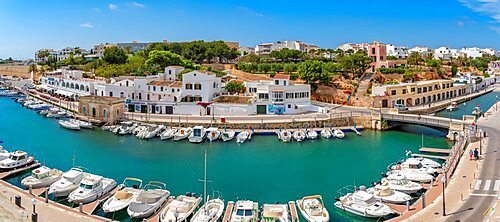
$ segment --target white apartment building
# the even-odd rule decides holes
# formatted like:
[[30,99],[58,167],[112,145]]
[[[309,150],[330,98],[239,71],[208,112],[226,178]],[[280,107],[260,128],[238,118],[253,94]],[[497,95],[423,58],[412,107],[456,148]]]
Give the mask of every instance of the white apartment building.
[[293,50],[298,50],[302,52],[306,52],[313,49],[317,49],[320,47],[313,45],[307,44],[300,41],[292,40],[290,41],[278,41],[274,43],[263,43],[256,45],[255,49],[255,53],[261,55],[267,55],[271,53],[273,51],[278,51],[282,49],[287,48]]
[[482,57],[484,53],[483,49],[475,47],[471,47],[473,48],[463,48],[459,51],[463,54],[464,57],[471,58],[475,58]]
[[[78,47],[67,47],[65,48],[60,50],[46,49],[41,49],[36,51],[35,54],[35,62],[39,63],[40,62],[44,62],[48,61],[48,58],[50,57],[54,58],[55,61],[61,61],[67,59],[72,55],[74,57],[78,57],[88,55],[90,52],[88,50],[82,49]],[[39,58],[38,54],[43,51],[47,51],[49,55],[49,56],[45,57]]]
[[243,56],[249,54],[255,53],[255,51],[256,51],[254,47],[251,47],[243,46],[239,48],[239,50],[241,54],[241,56]]
[[435,59],[450,60],[448,59],[452,58],[452,50],[449,48],[445,46],[443,46],[434,50],[434,57]]
[[215,73],[207,71],[194,71],[183,74],[182,83],[182,92],[181,97],[183,102],[209,102],[222,93],[222,85],[221,78],[217,77]]
[[386,48],[387,56],[394,56],[398,58],[404,58],[408,57],[409,53],[409,51],[408,47],[402,46],[397,46],[390,44],[386,44]]
[[338,46],[337,49],[340,49],[344,51],[353,50],[355,52],[360,51],[358,50],[368,51],[369,45],[371,44],[367,43],[356,44],[352,43],[346,43]]
[[414,53],[412,52],[416,52],[422,55],[423,56],[428,56],[433,54],[434,52],[434,50],[432,48],[423,46],[418,46],[414,47],[410,49],[409,50],[409,54]]

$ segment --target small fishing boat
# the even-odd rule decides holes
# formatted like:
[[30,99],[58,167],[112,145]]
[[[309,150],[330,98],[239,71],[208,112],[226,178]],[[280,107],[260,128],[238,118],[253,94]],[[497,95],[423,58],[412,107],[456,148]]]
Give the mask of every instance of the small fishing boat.
[[315,140],[317,138],[318,134],[315,130],[310,129],[310,130],[307,131],[306,136],[307,138],[311,140]]
[[68,201],[76,204],[80,204],[80,203],[84,204],[92,202],[96,200],[110,192],[116,185],[116,181],[109,178],[105,178],[101,176],[91,174],[87,174],[82,180],[80,186],[69,194]]
[[34,158],[32,156],[28,156],[27,152],[21,151],[15,151],[11,153],[10,153],[9,157],[6,159],[0,161],[0,170],[2,171],[6,171],[18,168],[32,164],[34,162]]
[[408,179],[415,182],[426,183],[427,183],[431,182],[434,178],[433,176],[424,172],[418,171],[420,170],[408,169],[402,169],[400,170],[391,170],[386,173],[387,177],[389,180],[403,176]]
[[333,131],[333,135],[337,138],[341,139],[345,137],[345,135],[343,131],[339,129],[334,129]]
[[75,168],[72,168],[68,171],[63,173],[61,178],[52,184],[49,188],[48,195],[52,195],[55,197],[64,197],[68,196],[71,192],[78,188],[81,182],[85,175],[85,174],[82,169],[74,167]]
[[453,102],[445,109],[450,112],[454,111],[458,109],[458,104],[455,102]]
[[328,222],[330,218],[329,213],[325,207],[323,203],[323,198],[319,195],[316,195],[312,196],[307,196],[301,199],[296,201],[299,210],[304,218],[309,222]]
[[331,130],[327,129],[328,128],[323,128],[320,133],[320,134],[322,137],[327,139],[331,137],[332,135],[332,134]]
[[202,126],[197,126],[193,127],[193,130],[191,134],[188,138],[189,142],[194,143],[201,143],[205,138],[207,133],[205,128]]
[[80,130],[80,125],[78,121],[71,119],[69,120],[59,120],[58,122],[61,127],[72,130]]
[[219,219],[222,215],[224,211],[224,201],[220,199],[216,198],[218,199],[210,199],[201,207],[199,209],[193,216],[190,221],[191,222],[215,222],[219,220]]
[[152,126],[152,130],[148,131],[144,136],[144,139],[150,139],[157,136],[158,135],[165,129],[165,126],[163,125],[160,125],[156,126]]
[[302,129],[300,129],[294,132],[293,133],[293,138],[298,142],[299,142],[303,141],[306,137],[306,131]]
[[409,194],[413,194],[423,189],[422,185],[419,184],[415,182],[411,181],[407,179],[404,176],[400,175],[398,176],[392,177],[392,179],[383,178],[380,183],[383,184],[387,184],[390,188],[392,190],[403,192]]
[[123,188],[115,193],[114,195],[105,201],[102,207],[103,211],[107,213],[117,212],[128,207],[137,197],[141,191],[142,185],[142,180],[135,178],[125,178],[123,182]]
[[247,200],[240,200],[236,202],[234,209],[232,213],[230,222],[257,222],[258,220],[258,211],[259,213],[258,203],[256,202],[251,201]]
[[231,130],[226,130],[228,131],[223,131],[221,134],[221,139],[225,142],[232,140],[235,136],[235,131]]
[[272,221],[281,222],[288,222],[292,221],[288,210],[288,206],[285,204],[263,204],[260,222],[274,222]]
[[131,134],[132,132],[138,125],[133,122],[129,121],[123,121],[125,122],[121,122],[121,125],[113,132],[116,134],[122,135]]
[[374,195],[375,199],[379,200],[379,201],[387,203],[404,204],[412,199],[412,197],[406,193],[394,190],[391,189],[388,181],[387,180],[383,182],[383,183],[367,189],[363,186],[360,187],[360,190],[363,190],[370,194]]
[[145,185],[143,189],[134,201],[128,206],[127,211],[130,217],[135,218],[146,218],[152,215],[160,209],[160,208],[165,202],[170,195],[170,191],[166,190],[166,184],[161,182],[152,181]]
[[292,133],[290,131],[286,130],[281,130],[283,131],[278,132],[278,137],[281,141],[286,142],[290,142],[292,138]]
[[246,131],[241,131],[243,132],[240,132],[237,136],[236,142],[239,143],[244,143],[250,136],[250,132]]
[[138,137],[143,137],[139,135],[141,132],[148,131],[148,126],[144,125],[138,125],[137,127],[132,130],[132,134],[137,136]]
[[177,132],[177,128],[167,128],[162,134],[161,132],[160,139],[163,140],[167,140],[173,138],[176,132]]
[[207,134],[206,136],[207,140],[211,142],[219,139],[221,135],[221,133],[218,128],[214,127],[210,127],[206,130]]
[[92,123],[88,122],[89,121],[78,120],[77,121],[79,124],[81,128],[89,129],[93,129],[93,127]]
[[181,221],[187,221],[187,219],[194,211],[199,205],[201,201],[201,197],[198,197],[194,194],[189,193],[186,195],[180,195],[178,196],[164,208],[160,215],[160,222]]
[[188,127],[189,128],[181,128],[175,133],[174,137],[174,141],[177,141],[182,140],[188,138],[188,137],[192,132],[192,128]]
[[374,218],[382,218],[394,213],[388,206],[379,201],[375,199],[374,195],[370,194],[365,191],[361,190],[357,190],[352,193],[348,193],[338,198],[334,205],[335,206],[340,209],[363,217]]
[[45,166],[42,166],[38,168],[33,170],[31,175],[23,179],[22,178],[21,184],[27,188],[31,188],[30,187],[34,189],[38,188],[47,187],[54,183],[55,182],[60,179],[63,173],[59,170],[55,169],[51,169]]

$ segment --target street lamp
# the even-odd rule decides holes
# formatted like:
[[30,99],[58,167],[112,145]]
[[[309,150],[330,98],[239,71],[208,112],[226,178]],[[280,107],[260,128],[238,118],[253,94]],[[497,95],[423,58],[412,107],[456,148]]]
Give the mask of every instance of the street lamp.
[[37,202],[35,198],[32,199],[33,213],[36,213],[36,204]]
[[175,221],[176,222],[177,222],[179,214],[178,210],[176,209],[174,213]]
[[446,202],[445,193],[446,178],[447,180],[446,175],[442,178],[442,193],[443,191],[442,198],[443,203],[442,206],[443,216],[446,216],[446,211],[445,207],[446,205],[445,200]]

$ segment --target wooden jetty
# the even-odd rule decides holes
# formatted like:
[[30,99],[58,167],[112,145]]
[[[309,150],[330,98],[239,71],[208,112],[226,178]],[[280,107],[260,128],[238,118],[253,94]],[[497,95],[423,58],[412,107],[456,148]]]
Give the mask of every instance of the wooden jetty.
[[430,152],[435,153],[450,154],[451,150],[450,149],[446,149],[434,148],[423,147],[418,150],[421,152]]
[[42,188],[31,189],[30,193],[34,196],[39,196],[46,192],[48,188],[49,187],[40,187]]
[[17,169],[5,172],[0,173],[0,179],[2,179],[16,173],[20,172],[40,166],[40,163],[37,161],[33,162],[35,163]]
[[432,158],[436,159],[447,160],[447,156],[438,156],[434,155],[418,154],[413,154],[413,156],[417,157]]
[[91,214],[95,211],[100,204],[111,196],[114,195],[115,192],[122,189],[123,187],[123,185],[119,185],[105,195],[94,201],[90,203],[85,204],[82,206],[82,210],[84,213]]
[[291,221],[294,222],[299,221],[297,210],[296,205],[295,207],[295,202],[293,201],[289,201],[288,203],[290,211],[291,217]]
[[233,201],[229,201],[225,211],[224,216],[222,222],[229,222],[231,218],[232,210],[233,212],[234,203]]

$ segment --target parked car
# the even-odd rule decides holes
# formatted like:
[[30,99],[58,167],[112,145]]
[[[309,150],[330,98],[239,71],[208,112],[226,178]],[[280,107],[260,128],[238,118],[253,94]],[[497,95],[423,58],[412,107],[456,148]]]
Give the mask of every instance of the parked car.
[[394,104],[394,108],[395,108],[399,111],[404,111],[408,110],[408,106],[407,108],[406,105],[402,104]]

